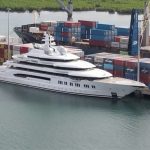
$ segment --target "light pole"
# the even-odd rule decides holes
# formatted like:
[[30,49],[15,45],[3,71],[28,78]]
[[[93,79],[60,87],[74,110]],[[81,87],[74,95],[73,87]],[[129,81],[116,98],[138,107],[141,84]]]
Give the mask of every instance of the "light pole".
[[9,8],[7,8],[8,14],[8,52],[7,56],[9,60],[10,54],[10,48],[9,35],[9,14],[11,9]]

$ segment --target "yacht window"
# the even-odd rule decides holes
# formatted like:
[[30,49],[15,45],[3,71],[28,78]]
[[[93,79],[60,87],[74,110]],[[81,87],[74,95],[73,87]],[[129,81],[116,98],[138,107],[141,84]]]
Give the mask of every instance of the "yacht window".
[[69,60],[55,59],[43,58],[32,56],[27,56],[30,58],[39,59],[45,61],[50,61],[61,62],[65,62],[76,61],[80,59],[81,58],[75,59],[77,60],[71,59],[73,60]]
[[63,82],[62,81],[58,81],[58,84],[63,84]]
[[43,71],[39,69],[35,70],[37,69],[33,69],[21,67],[11,67],[11,69],[14,69],[26,71],[37,73],[40,73],[50,75],[61,76],[68,77],[75,80],[87,80],[91,81],[96,80],[109,78],[110,77],[99,78],[85,77],[76,77],[68,75],[69,74],[58,73],[54,72],[56,73],[49,71]]
[[64,85],[67,85],[67,82],[64,82]]
[[88,87],[90,86],[85,84],[84,87],[86,88],[90,88]]
[[70,86],[73,86],[73,83],[70,83]]
[[25,74],[14,74],[15,76],[25,78],[29,77],[32,78],[41,79],[49,81],[52,80],[50,78],[38,76]]
[[92,88],[95,88],[94,84],[93,86],[92,84]]
[[64,70],[72,70],[76,71],[85,70],[93,69],[96,67],[90,68],[72,68],[62,67],[54,66],[49,64],[49,65],[37,63],[31,62],[20,61],[20,64],[30,65],[39,67],[43,67],[52,68]]
[[80,84],[79,83],[75,83],[75,86],[80,87]]

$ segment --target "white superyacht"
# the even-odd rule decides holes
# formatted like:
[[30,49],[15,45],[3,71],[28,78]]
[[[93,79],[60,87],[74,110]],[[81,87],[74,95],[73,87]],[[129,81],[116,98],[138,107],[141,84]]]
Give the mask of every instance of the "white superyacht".
[[62,46],[57,46],[49,44],[46,39],[45,45],[39,48],[35,48],[25,54],[14,55],[12,60],[9,60],[3,64],[0,68],[0,81],[15,84],[47,90],[72,94],[89,96],[113,98],[114,97],[121,98],[141,88],[145,88],[145,84],[139,82],[121,78],[115,78],[109,73],[103,70],[96,68],[96,66],[88,62],[82,60],[77,56],[67,52],[67,50]]

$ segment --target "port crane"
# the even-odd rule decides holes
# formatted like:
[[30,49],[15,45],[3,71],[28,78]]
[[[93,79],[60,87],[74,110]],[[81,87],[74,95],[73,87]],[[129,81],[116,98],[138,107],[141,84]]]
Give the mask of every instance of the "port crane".
[[141,21],[141,25],[140,36],[140,46],[149,46],[150,42],[149,44],[149,26],[150,12],[150,0],[149,2],[145,2],[144,11],[143,17]]
[[141,46],[149,46],[149,27],[150,11],[149,13],[150,7],[150,2],[145,2],[144,11],[143,17],[141,21],[140,19],[139,21],[138,16],[139,11],[137,9],[133,9],[131,15],[130,29],[129,38],[128,49],[129,55],[132,55],[137,56],[138,60],[137,71],[137,79],[139,82],[140,67],[139,63],[140,57],[140,50]]
[[68,4],[66,7],[63,1],[61,0],[56,0],[59,4],[63,10],[67,12],[68,16],[67,20],[70,21],[74,20],[73,19],[72,16],[73,8],[73,4],[72,0],[68,0]]

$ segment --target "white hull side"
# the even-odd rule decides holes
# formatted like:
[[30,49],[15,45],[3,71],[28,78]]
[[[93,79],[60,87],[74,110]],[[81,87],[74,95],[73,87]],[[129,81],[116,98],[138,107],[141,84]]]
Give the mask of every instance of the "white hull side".
[[[112,98],[112,93],[116,93],[118,98],[121,98],[127,95],[128,95],[136,90],[136,87],[129,86],[125,85],[118,85],[106,83],[96,82],[84,80],[80,81],[71,80],[71,79],[65,77],[61,77],[51,76],[51,81],[45,81],[41,79],[26,78],[16,77],[12,75],[14,74],[7,76],[9,75],[3,74],[5,75],[0,75],[0,81],[15,84],[37,88],[42,89],[54,91],[71,94],[81,95],[90,96],[101,97],[105,97]],[[76,83],[80,83],[81,87],[70,87],[72,86],[61,84],[63,85],[58,84],[58,80],[62,80],[61,81],[70,83],[71,82]],[[90,86],[95,85],[96,87],[96,89],[88,88],[83,88],[85,87],[81,86],[85,84]]]

